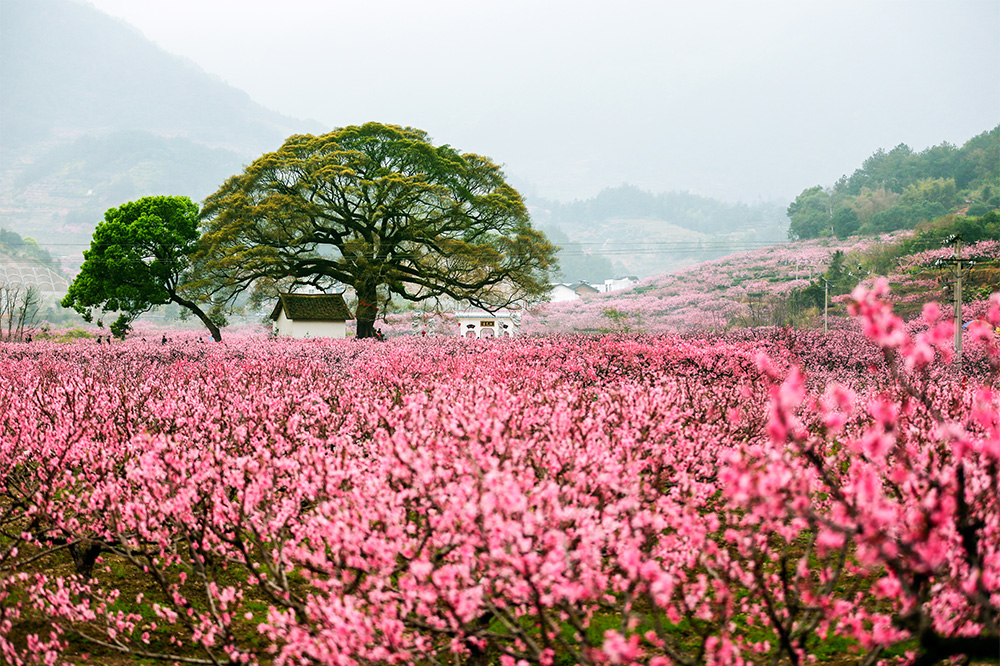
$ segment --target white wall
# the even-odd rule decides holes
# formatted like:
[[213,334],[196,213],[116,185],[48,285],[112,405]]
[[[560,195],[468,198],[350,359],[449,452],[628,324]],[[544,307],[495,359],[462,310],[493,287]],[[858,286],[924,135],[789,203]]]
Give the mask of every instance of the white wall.
[[342,339],[346,337],[346,321],[295,321],[287,319],[282,310],[274,324],[274,330],[277,335],[295,338],[327,338]]
[[605,292],[609,292],[633,288],[637,283],[627,278],[619,278],[617,279],[611,279],[605,280],[602,291]]
[[576,300],[581,297],[571,288],[565,285],[557,284],[552,287],[549,298],[549,302],[562,302]]
[[[460,316],[456,318],[459,326],[458,331],[459,337],[474,337],[478,338],[497,337],[512,337],[516,335],[516,330],[510,317],[499,317],[493,318],[487,316],[465,317]],[[487,321],[494,321],[493,326],[483,326],[482,324]],[[490,333],[483,334],[488,329]],[[508,336],[503,336],[505,331]]]

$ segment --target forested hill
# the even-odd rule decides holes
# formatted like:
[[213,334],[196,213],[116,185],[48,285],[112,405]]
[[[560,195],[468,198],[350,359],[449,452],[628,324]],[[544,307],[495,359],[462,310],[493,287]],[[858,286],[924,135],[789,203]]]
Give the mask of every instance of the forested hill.
[[675,191],[656,194],[628,185],[604,189],[593,198],[565,203],[529,197],[532,219],[562,248],[559,258],[565,279],[594,281],[617,275],[628,274],[643,277],[671,271],[703,261],[752,248],[781,242],[786,239],[788,222],[784,202],[730,203],[688,192]]
[[165,52],[133,28],[79,0],[0,0],[0,217],[4,228],[35,238],[55,255],[78,257],[81,247],[88,244],[93,228],[108,208],[150,194],[178,194],[201,200],[261,152],[275,149],[290,134],[323,131],[317,123],[297,121],[260,107],[247,96],[184,59]]
[[945,142],[916,153],[908,145],[900,144],[888,152],[880,149],[863,162],[862,166],[830,187],[817,186],[804,190],[788,208],[789,235],[793,240],[835,236],[842,238],[858,234],[868,235],[912,228],[923,222],[931,221],[951,213],[979,216],[1000,208],[1000,125],[969,140],[960,148]]

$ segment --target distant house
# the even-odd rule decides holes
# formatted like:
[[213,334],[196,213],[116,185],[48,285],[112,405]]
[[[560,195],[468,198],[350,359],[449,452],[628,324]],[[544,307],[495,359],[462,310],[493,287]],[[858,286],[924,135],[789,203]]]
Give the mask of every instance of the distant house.
[[580,299],[580,296],[573,288],[565,284],[555,284],[550,285],[549,300],[551,302],[563,302]]
[[639,280],[637,276],[627,276],[623,277],[605,280],[600,291],[607,293],[608,292],[634,288],[638,284]]
[[588,295],[600,293],[600,290],[589,284],[583,281],[571,284],[559,283],[550,285],[549,302],[561,302],[575,300]]
[[482,310],[458,311],[455,316],[458,323],[458,329],[457,333],[459,337],[488,339],[495,338],[514,337],[517,333],[518,327],[511,312],[504,310],[493,313]]
[[280,294],[270,318],[274,321],[273,328],[276,335],[298,338],[346,338],[346,321],[353,317],[341,294]]

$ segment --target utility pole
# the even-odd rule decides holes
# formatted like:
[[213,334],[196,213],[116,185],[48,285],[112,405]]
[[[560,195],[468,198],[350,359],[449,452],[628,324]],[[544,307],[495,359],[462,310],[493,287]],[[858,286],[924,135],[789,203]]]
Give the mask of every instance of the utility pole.
[[829,292],[829,282],[826,278],[822,278],[824,283],[824,322],[823,331],[825,336],[828,332],[828,314]]
[[827,321],[829,317],[830,309],[830,281],[821,275],[819,279],[823,281],[823,335],[826,335],[827,329]]
[[957,362],[961,365],[962,343],[962,282],[961,249],[962,240],[961,236],[955,236],[955,278],[954,297],[955,331],[954,346]]
[[[962,360],[962,335],[963,331],[962,310],[963,287],[962,244],[962,237],[958,234],[954,234],[943,241],[942,245],[954,245],[954,252],[951,260],[940,259],[934,263],[939,266],[950,263],[950,271],[954,279],[953,296],[953,306],[955,327],[954,344],[954,350],[956,357],[956,362],[960,367]],[[965,269],[967,273],[975,265],[975,261],[970,259]]]

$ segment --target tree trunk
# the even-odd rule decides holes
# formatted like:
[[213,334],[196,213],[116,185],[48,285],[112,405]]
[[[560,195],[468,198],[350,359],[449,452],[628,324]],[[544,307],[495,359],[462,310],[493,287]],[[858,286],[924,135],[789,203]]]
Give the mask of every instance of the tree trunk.
[[215,342],[222,342],[221,333],[219,328],[196,303],[180,297],[175,294],[171,294],[171,300],[179,305],[186,308],[195,314],[202,322],[210,332]]
[[98,543],[84,539],[69,545],[69,550],[74,561],[75,572],[81,575],[86,579],[90,579],[97,559],[103,551],[102,546]]
[[361,339],[375,337],[375,322],[377,315],[377,293],[375,289],[367,289],[357,288],[358,303],[356,313],[356,338]]

